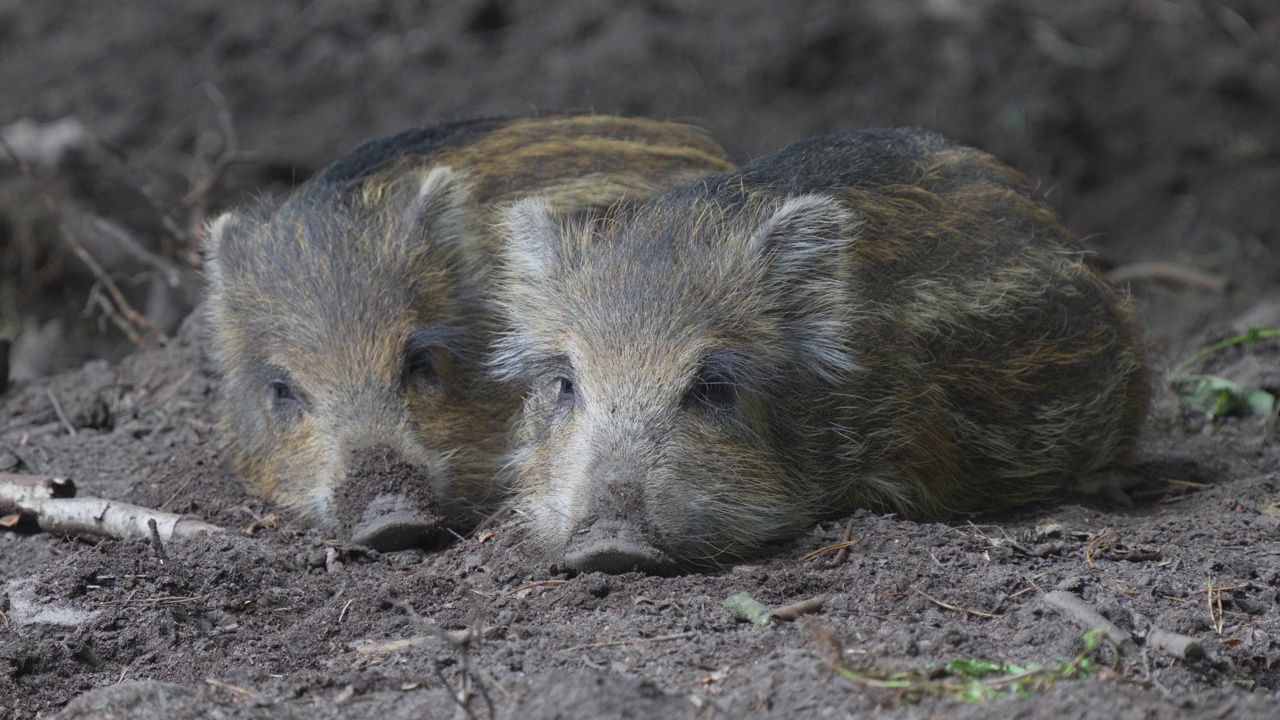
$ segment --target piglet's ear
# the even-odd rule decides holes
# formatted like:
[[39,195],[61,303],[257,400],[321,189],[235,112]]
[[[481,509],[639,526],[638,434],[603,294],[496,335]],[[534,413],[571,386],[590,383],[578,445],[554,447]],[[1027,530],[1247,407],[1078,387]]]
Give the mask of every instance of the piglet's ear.
[[409,238],[410,242],[419,242],[425,238],[446,247],[455,246],[464,240],[467,235],[466,217],[469,195],[464,183],[460,181],[449,166],[435,166],[425,175],[408,208]]
[[801,368],[815,377],[834,382],[859,368],[849,342],[848,318],[852,307],[849,247],[856,237],[857,223],[855,214],[828,196],[806,195],[787,200],[754,231],[749,240],[749,247],[765,265],[765,276],[778,303],[773,310],[781,316],[781,326]]
[[246,232],[247,221],[236,212],[232,211],[220,215],[206,224],[204,232],[204,260],[206,276],[213,287],[222,287],[226,285],[227,261],[229,238],[238,233]]
[[784,272],[792,265],[798,270],[806,269],[816,260],[828,255],[839,255],[853,239],[856,223],[852,212],[841,206],[833,197],[818,195],[804,195],[786,200],[776,211],[755,230],[749,241],[749,248],[758,255],[769,257],[771,262]]
[[505,253],[510,273],[515,276],[543,277],[550,273],[555,256],[555,248],[562,230],[560,219],[554,211],[543,202],[535,199],[525,199],[515,203],[505,210],[499,228],[505,243]]

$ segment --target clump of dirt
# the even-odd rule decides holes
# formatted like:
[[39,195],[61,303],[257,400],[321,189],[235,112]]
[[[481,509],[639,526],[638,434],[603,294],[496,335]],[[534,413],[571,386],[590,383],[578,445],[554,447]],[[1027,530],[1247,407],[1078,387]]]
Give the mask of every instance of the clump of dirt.
[[[211,405],[217,390],[198,313],[173,330],[198,296],[198,221],[246,194],[282,191],[366,138],[435,119],[571,107],[698,119],[743,160],[805,135],[871,125],[922,124],[994,152],[1038,179],[1105,266],[1128,280],[1153,330],[1152,363],[1161,376],[1203,347],[1258,325],[1279,326],[1277,232],[1280,10],[1267,0],[1055,3],[1050,0],[782,5],[756,0],[728,5],[603,0],[550,6],[512,0],[351,5],[198,0],[156,14],[148,2],[0,9],[0,39],[15,61],[0,65],[0,128],[27,116],[46,124],[73,114],[100,144],[24,172],[0,165],[0,319],[22,347],[24,368],[66,371],[11,384],[0,402],[0,472],[72,476],[81,493],[194,515],[230,531],[164,543],[71,539],[0,529],[0,718],[194,717],[826,717],[876,712],[899,717],[1273,717],[1280,690],[1280,451],[1274,420],[1251,415],[1210,416],[1183,406],[1160,383],[1132,474],[1140,483],[1125,497],[1073,497],[1015,514],[922,524],[866,513],[822,525],[759,560],[710,573],[674,576],[567,574],[532,557],[516,517],[503,518],[436,551],[376,552],[301,526],[247,493],[223,465]],[[1097,619],[1046,600],[1065,591],[1130,641],[1100,644],[1087,676],[1038,677],[1027,693],[968,705],[956,659],[1055,669],[1079,656]],[[98,343],[101,282],[59,238],[70,227],[126,295],[173,340],[144,353],[118,332]],[[1274,391],[1280,340],[1262,339],[1213,354],[1192,369]],[[722,605],[742,591],[769,608],[819,598],[822,610],[796,622],[744,623]]]

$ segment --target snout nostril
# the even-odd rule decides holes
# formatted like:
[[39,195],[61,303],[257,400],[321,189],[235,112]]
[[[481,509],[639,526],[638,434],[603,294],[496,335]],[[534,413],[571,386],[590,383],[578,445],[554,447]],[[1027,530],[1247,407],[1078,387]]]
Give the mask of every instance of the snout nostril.
[[586,528],[586,532],[574,538],[564,557],[565,566],[581,572],[602,572],[612,574],[635,572],[657,575],[671,575],[678,571],[675,564],[664,552],[647,541],[630,524],[615,522],[597,522]]
[[336,514],[341,525],[352,542],[387,552],[417,547],[432,548],[442,545],[447,538],[447,522],[440,499],[436,497],[431,474],[408,461],[398,450],[385,444],[353,449],[348,453],[345,478],[335,494]]

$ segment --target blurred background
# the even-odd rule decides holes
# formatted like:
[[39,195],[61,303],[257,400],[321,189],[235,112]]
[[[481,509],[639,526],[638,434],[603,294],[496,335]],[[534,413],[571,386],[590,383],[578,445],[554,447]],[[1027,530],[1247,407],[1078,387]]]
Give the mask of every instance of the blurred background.
[[411,126],[474,116],[576,109],[683,120],[704,127],[741,161],[807,136],[871,126],[919,124],[994,153],[1032,177],[1115,280],[1131,284],[1162,344],[1183,347],[1207,328],[1280,323],[1280,261],[1276,255],[1280,195],[1280,4],[1272,0],[875,0],[855,1],[537,0],[188,0],[164,3],[153,0],[2,0],[0,12],[0,332],[12,379],[26,379],[165,342],[201,297],[200,242],[206,217],[255,195],[283,193],[364,140]]

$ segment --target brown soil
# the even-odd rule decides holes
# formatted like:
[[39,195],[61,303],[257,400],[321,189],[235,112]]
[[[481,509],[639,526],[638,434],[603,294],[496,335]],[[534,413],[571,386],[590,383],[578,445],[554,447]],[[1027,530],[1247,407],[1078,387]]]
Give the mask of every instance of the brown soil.
[[[851,717],[875,710],[894,717],[1274,717],[1280,694],[1280,450],[1274,425],[1246,415],[1209,423],[1186,411],[1160,386],[1134,471],[1143,481],[1131,500],[1073,499],[1016,514],[929,525],[865,514],[823,525],[764,559],[715,573],[675,577],[563,575],[525,557],[518,523],[509,517],[438,552],[372,553],[282,520],[249,536],[239,532],[273,511],[246,493],[221,465],[209,404],[217,389],[194,319],[166,347],[137,354],[98,314],[82,315],[94,279],[58,238],[66,217],[105,217],[182,270],[176,292],[158,292],[154,267],[106,242],[85,244],[158,323],[174,327],[200,290],[182,228],[250,194],[280,192],[365,138],[444,118],[566,108],[696,119],[744,160],[806,135],[876,125],[920,124],[992,151],[1033,176],[1108,268],[1160,260],[1227,278],[1226,289],[1146,277],[1130,283],[1153,330],[1151,361],[1163,374],[1193,351],[1246,325],[1280,326],[1280,114],[1280,7],[1270,0],[1084,0],[994,0],[840,3],[463,0],[451,3],[200,0],[164,5],[139,1],[10,3],[0,8],[0,126],[74,116],[98,139],[28,175],[0,164],[0,314],[10,335],[26,327],[15,369],[68,371],[13,383],[0,401],[0,471],[73,476],[82,493],[193,514],[231,532],[165,544],[166,561],[145,541],[91,543],[20,530],[0,531],[0,718],[69,717],[445,718],[496,717]],[[914,696],[833,670],[914,671],[960,659],[1057,665],[1078,655],[1088,624],[1054,609],[1044,598],[1068,590],[1135,638],[1122,658],[1105,645],[1093,676],[974,706],[952,696]],[[1277,391],[1280,342],[1268,341],[1214,355],[1205,369]],[[805,621],[759,627],[733,619],[722,602],[742,591],[771,607],[821,596],[823,609]],[[180,204],[225,146],[228,118],[247,157]],[[1153,639],[1156,630],[1193,637],[1205,653],[1176,658]],[[842,563],[800,558],[845,536],[858,540]],[[166,227],[157,208],[172,208],[181,228]]]

